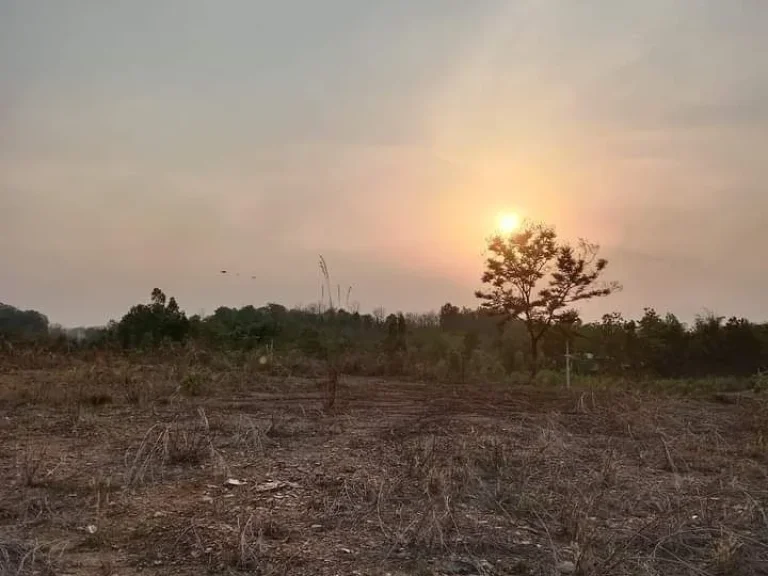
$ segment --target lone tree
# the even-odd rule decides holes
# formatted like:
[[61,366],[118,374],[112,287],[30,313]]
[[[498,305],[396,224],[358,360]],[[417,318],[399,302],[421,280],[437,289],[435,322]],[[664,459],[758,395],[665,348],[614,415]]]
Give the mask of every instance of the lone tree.
[[489,255],[482,279],[487,288],[476,292],[476,297],[482,300],[481,308],[503,318],[504,323],[518,318],[524,323],[530,341],[531,363],[531,377],[535,378],[538,367],[540,341],[552,326],[568,327],[578,320],[579,312],[572,307],[576,302],[607,296],[622,287],[616,282],[602,283],[599,278],[607,266],[607,260],[597,257],[599,246],[581,239],[575,246],[559,240],[553,227],[526,221],[521,230],[505,236],[498,234],[488,240]]

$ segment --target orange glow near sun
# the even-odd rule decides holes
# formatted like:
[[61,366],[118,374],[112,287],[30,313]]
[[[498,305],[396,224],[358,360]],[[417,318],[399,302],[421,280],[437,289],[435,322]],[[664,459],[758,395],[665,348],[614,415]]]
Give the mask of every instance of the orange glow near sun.
[[516,213],[503,213],[498,216],[498,230],[504,234],[509,234],[517,230],[521,224],[521,217]]

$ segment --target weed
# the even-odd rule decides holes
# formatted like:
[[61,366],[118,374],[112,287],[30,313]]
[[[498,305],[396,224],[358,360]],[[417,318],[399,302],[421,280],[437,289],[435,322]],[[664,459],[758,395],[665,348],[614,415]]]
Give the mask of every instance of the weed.
[[260,566],[265,549],[262,530],[255,525],[253,514],[246,516],[238,517],[235,534],[237,539],[231,550],[230,557],[230,564],[240,570],[254,571],[258,571]]
[[38,477],[43,467],[46,456],[46,446],[37,446],[30,444],[22,451],[21,458],[17,460],[17,468],[19,480],[24,486],[31,487],[35,486],[38,482]]
[[267,434],[261,430],[257,424],[249,416],[239,415],[237,427],[235,432],[233,441],[235,446],[241,447],[245,447],[250,451],[260,454],[265,453],[265,445],[267,441]]
[[44,546],[37,542],[29,542],[8,538],[0,537],[0,575],[5,576],[55,576],[54,565],[56,555],[60,556],[64,551],[65,545],[53,546]]
[[768,373],[762,371],[758,371],[751,379],[751,388],[754,392],[759,393],[763,393],[768,391]]
[[143,405],[146,400],[146,388],[144,383],[129,374],[125,374],[121,381],[123,394],[125,399],[129,404],[136,405]]
[[335,364],[329,363],[327,380],[324,392],[325,393],[324,408],[327,412],[334,408],[337,398],[337,389],[339,377],[339,369]]
[[736,567],[739,551],[742,547],[742,543],[736,534],[721,528],[719,535],[715,539],[713,543],[712,558],[712,564],[718,574],[734,574]]
[[94,513],[96,518],[101,518],[107,508],[110,504],[110,497],[114,488],[111,476],[106,476],[102,473],[90,479],[90,487],[93,493],[94,507]]
[[602,468],[600,474],[600,482],[604,488],[610,488],[616,484],[618,472],[618,463],[616,459],[616,450],[610,449],[604,458]]
[[209,455],[210,439],[206,430],[196,427],[189,429],[185,429],[179,426],[173,426],[166,429],[165,444],[164,462],[173,465],[181,464],[192,465],[197,465],[203,462]]
[[182,379],[180,383],[180,389],[185,395],[195,397],[204,394],[207,389],[210,382],[210,376],[206,373],[199,371],[190,371]]
[[230,471],[225,461],[213,443],[213,437],[207,417],[203,409],[198,409],[199,418],[193,426],[185,427],[177,422],[169,425],[155,424],[147,431],[132,458],[126,452],[126,464],[125,487],[131,487],[143,484],[147,481],[162,478],[167,465],[198,465],[207,461],[211,461],[217,474],[226,474]]
[[77,402],[69,408],[68,414],[71,431],[75,434],[95,429],[97,422],[97,417],[92,408],[88,404]]
[[155,424],[147,430],[139,446],[131,459],[128,451],[126,455],[126,471],[124,483],[126,487],[133,487],[162,476],[163,467],[165,462],[165,444],[167,440],[167,428],[160,424]]

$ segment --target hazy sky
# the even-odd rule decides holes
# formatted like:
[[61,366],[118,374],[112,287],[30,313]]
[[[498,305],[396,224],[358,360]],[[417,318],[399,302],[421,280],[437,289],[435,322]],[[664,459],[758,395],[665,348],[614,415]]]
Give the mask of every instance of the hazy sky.
[[[319,299],[318,253],[326,255],[334,282],[353,286],[352,298],[368,309],[420,311],[438,308],[444,301],[472,305],[482,270],[484,241],[500,211],[510,210],[554,224],[564,237],[587,237],[602,244],[612,278],[622,281],[626,289],[589,312],[617,310],[636,316],[647,304],[689,318],[704,309],[768,320],[768,268],[762,253],[768,239],[768,3],[763,0],[583,0],[370,0],[0,0],[0,301],[46,312],[52,320],[69,325],[101,323],[119,315],[159,285],[191,313],[225,304],[310,303]],[[242,274],[219,275],[221,268]]]

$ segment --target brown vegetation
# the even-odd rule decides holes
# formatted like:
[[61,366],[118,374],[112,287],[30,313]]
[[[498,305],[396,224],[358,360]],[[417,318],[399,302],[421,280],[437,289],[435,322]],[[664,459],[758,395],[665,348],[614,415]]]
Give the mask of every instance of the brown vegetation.
[[325,372],[317,378],[293,377],[271,365],[256,362],[234,365],[209,356],[181,355],[162,361],[101,354],[84,363],[71,356],[0,368],[0,493],[0,574],[185,574],[250,572],[260,574],[460,574],[707,575],[768,574],[768,403],[759,393],[718,402],[716,397],[694,399],[628,391],[427,384],[332,376],[336,402],[330,411]]

